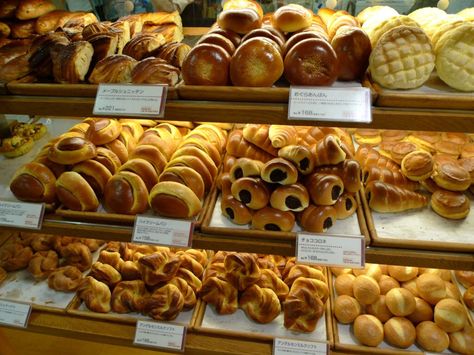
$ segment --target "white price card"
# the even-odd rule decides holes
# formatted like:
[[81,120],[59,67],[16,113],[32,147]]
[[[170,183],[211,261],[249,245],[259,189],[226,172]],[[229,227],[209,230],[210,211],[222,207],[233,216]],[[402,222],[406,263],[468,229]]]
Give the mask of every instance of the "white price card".
[[123,115],[143,117],[162,117],[164,113],[168,85],[159,85],[111,84],[99,84],[93,110],[93,115]]
[[136,216],[132,238],[132,242],[150,244],[165,245],[179,247],[190,247],[191,245],[193,228],[193,222],[180,220],[143,216]]
[[348,236],[322,235],[301,233],[297,235],[296,257],[297,261],[302,263],[354,268],[362,268],[365,264],[365,240],[363,236]]
[[332,87],[328,88],[316,87],[295,87],[291,86],[289,95],[288,118],[290,120],[325,121],[341,121],[348,122],[369,123],[372,121],[371,110],[371,96],[369,88],[359,87]]
[[7,226],[32,229],[41,229],[42,222],[44,214],[44,204],[36,203],[13,202],[5,201],[0,201],[0,226]]
[[273,355],[324,355],[328,354],[328,343],[323,343],[315,342],[281,338],[275,338],[273,344]]
[[184,351],[186,328],[185,326],[168,323],[145,321],[137,321],[136,330],[134,341],[135,345],[167,349],[178,351]]
[[31,311],[31,305],[29,304],[20,303],[3,300],[0,300],[0,324],[18,327],[26,328]]

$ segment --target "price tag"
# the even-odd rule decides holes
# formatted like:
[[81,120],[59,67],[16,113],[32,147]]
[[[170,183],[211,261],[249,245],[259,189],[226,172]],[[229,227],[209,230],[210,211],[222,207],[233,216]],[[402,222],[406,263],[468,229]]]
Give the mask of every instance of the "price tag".
[[309,264],[355,268],[360,268],[364,267],[365,261],[365,241],[363,236],[344,236],[324,235],[308,234],[302,233],[297,236],[296,258],[298,262]]
[[99,84],[93,111],[94,115],[123,115],[145,117],[151,116],[154,117],[163,117],[164,111],[168,85],[143,85],[121,84]]
[[369,89],[361,87],[333,87],[329,88],[313,87],[291,87],[289,97],[288,120],[327,121],[331,122],[336,121],[367,123],[372,122],[371,109],[371,98]]
[[280,338],[275,338],[273,344],[273,355],[305,355],[328,354],[328,343],[322,343]]
[[0,300],[0,324],[18,327],[26,328],[31,311],[31,305],[3,300]]
[[42,222],[44,214],[44,204],[34,203],[0,201],[0,225],[32,229],[41,229]]
[[134,340],[134,344],[150,347],[169,349],[177,351],[184,351],[186,328],[185,326],[173,324],[147,321],[137,321],[136,331]]
[[154,244],[181,247],[190,247],[191,245],[193,228],[193,223],[189,221],[153,217],[137,216],[135,222],[132,239],[133,242],[140,243]]

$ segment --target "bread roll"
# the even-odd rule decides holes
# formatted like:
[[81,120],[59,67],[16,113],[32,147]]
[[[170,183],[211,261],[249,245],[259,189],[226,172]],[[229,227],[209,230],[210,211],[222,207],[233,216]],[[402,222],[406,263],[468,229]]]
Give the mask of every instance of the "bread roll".
[[377,281],[378,282],[379,282],[382,275],[382,271],[379,265],[377,264],[366,263],[364,269],[354,269],[353,271],[354,275],[358,276],[361,275],[366,275],[371,277]]
[[277,9],[274,13],[272,19],[272,25],[277,29],[283,32],[295,32],[303,29],[310,26],[312,21],[312,12],[300,5],[296,4],[288,4]]
[[225,30],[229,30],[235,32],[239,34],[245,34],[257,28],[261,28],[262,18],[258,12],[253,9],[247,8],[243,8],[239,9],[231,9],[225,10],[220,13],[217,18],[217,23],[219,27]]
[[446,297],[446,287],[444,282],[439,276],[432,274],[422,274],[417,278],[416,283],[417,289],[419,294],[424,300],[433,305],[436,305],[438,302]]
[[342,194],[344,190],[344,186],[341,178],[336,175],[329,174],[313,173],[306,180],[306,186],[310,195],[312,202],[317,205],[329,206],[334,205]]
[[469,287],[474,285],[474,271],[468,271],[456,270],[455,273],[456,278],[465,288],[469,288]]
[[417,280],[416,278],[408,281],[406,281],[401,283],[401,287],[408,290],[409,291],[416,297],[421,297],[418,291],[417,284]]
[[214,28],[209,31],[208,34],[215,33],[213,34],[218,34],[223,36],[231,41],[235,48],[240,44],[241,40],[241,39],[240,35],[233,31],[229,30],[225,30],[221,28]]
[[146,186],[148,191],[149,191],[155,186],[158,181],[158,175],[153,165],[144,159],[138,158],[134,158],[136,159],[131,159],[121,166],[118,170],[118,172],[123,171],[128,171],[136,174],[141,177]]
[[309,203],[309,197],[308,193],[306,189],[303,185],[299,184],[294,184],[292,185],[280,186],[275,189],[272,193],[270,197],[270,205],[274,208],[278,209],[282,211],[289,211],[298,212],[303,210],[308,207]]
[[227,85],[229,81],[229,69],[231,58],[229,54],[225,49],[213,44],[204,43],[194,47],[188,54],[183,63],[182,70],[183,81],[188,85]]
[[434,320],[437,325],[442,329],[450,333],[459,331],[463,329],[467,321],[467,317],[466,312],[463,306],[458,301],[451,299],[443,299],[437,303],[434,309]]
[[71,172],[64,172],[56,181],[56,193],[61,203],[71,210],[80,211],[93,211],[97,210],[99,203],[96,195],[91,187],[85,179],[79,173],[70,171]]
[[390,275],[391,276],[397,280],[402,282],[410,280],[414,278],[418,275],[418,268],[416,267],[407,267],[403,266],[389,265],[388,267],[388,271]]
[[10,184],[10,190],[19,200],[33,202],[38,202],[53,203],[56,199],[56,186],[55,188],[56,178],[51,170],[44,165],[36,162],[32,162],[24,165],[15,172]]
[[398,288],[400,287],[400,283],[394,278],[390,276],[386,275],[381,275],[381,276],[378,282],[379,284],[380,290],[382,295],[384,295],[389,291],[394,288]]
[[385,340],[390,344],[397,347],[402,348],[407,348],[414,344],[416,337],[416,329],[410,321],[403,317],[393,317],[386,322],[383,327],[384,328]]
[[231,192],[233,197],[238,200],[244,203],[248,207],[255,210],[260,209],[264,207],[268,204],[270,196],[269,192],[264,182],[260,179],[244,177],[237,180],[232,184]]
[[305,210],[298,215],[298,219],[300,224],[302,228],[306,231],[317,233],[326,232],[329,228],[333,226],[337,218],[337,213],[333,206],[317,206],[310,204]]
[[113,176],[108,169],[100,163],[94,160],[87,160],[75,165],[72,170],[80,174],[89,184],[95,192],[97,196],[102,196],[104,192],[107,181]]
[[108,180],[107,184],[105,187],[104,200],[106,209],[115,213],[128,214],[134,215],[142,213],[148,209],[148,191],[145,184],[139,175],[128,171],[120,171]]
[[354,334],[358,341],[364,345],[375,347],[379,345],[383,341],[384,337],[384,327],[380,321],[374,316],[365,314],[357,317],[354,322]]
[[463,168],[455,162],[448,162],[440,164],[436,164],[436,166],[432,176],[433,179],[436,183],[440,187],[450,191],[464,191],[470,186],[471,182],[470,174]]
[[415,311],[416,307],[416,303],[415,298],[411,292],[403,288],[395,288],[386,293],[386,303],[391,313],[392,313],[396,316],[402,317],[403,316],[407,316],[411,314]]
[[432,209],[438,214],[446,218],[456,220],[465,218],[469,214],[470,208],[470,202],[468,198],[464,193],[456,191],[450,191],[446,190],[438,189],[433,194],[430,201]]
[[450,340],[449,349],[455,352],[462,354],[472,354],[472,350],[474,347],[474,328],[470,326],[466,326],[464,330],[456,332],[450,333],[449,336]]
[[353,285],[354,281],[356,278],[354,275],[350,274],[341,274],[336,277],[334,285],[336,291],[338,295],[347,295],[352,297],[354,295],[353,290]]
[[204,43],[208,43],[216,45],[224,49],[228,52],[228,54],[232,56],[235,51],[236,47],[234,45],[231,40],[220,34],[216,33],[208,33],[200,38],[197,43],[197,44]]
[[380,289],[378,284],[373,278],[366,275],[358,275],[354,281],[353,286],[354,297],[358,300],[361,304],[366,305],[373,303],[379,298],[380,294]]
[[345,324],[349,324],[353,322],[361,313],[361,307],[358,301],[354,298],[350,296],[346,295],[341,295],[336,298],[334,306],[334,314],[337,320],[341,323]]
[[51,2],[47,0],[21,0],[18,5],[16,9],[15,15],[18,19],[23,20],[34,19],[55,10],[55,5]]
[[430,321],[425,321],[418,324],[416,328],[416,341],[424,350],[432,352],[442,352],[448,348],[449,344],[449,338],[448,334],[434,323]]
[[89,77],[89,82],[94,84],[105,83],[130,83],[132,80],[132,70],[138,62],[133,58],[129,56],[120,54],[116,54],[100,60],[95,66]]
[[260,230],[277,231],[290,232],[293,228],[295,221],[294,214],[290,211],[281,211],[281,210],[269,207],[266,207],[254,212],[252,218],[252,228]]
[[263,27],[265,28],[261,28],[253,30],[248,33],[242,38],[242,42],[244,42],[252,38],[259,37],[265,37],[271,40],[277,44],[281,51],[283,49],[286,39],[282,33],[276,29],[272,27]]

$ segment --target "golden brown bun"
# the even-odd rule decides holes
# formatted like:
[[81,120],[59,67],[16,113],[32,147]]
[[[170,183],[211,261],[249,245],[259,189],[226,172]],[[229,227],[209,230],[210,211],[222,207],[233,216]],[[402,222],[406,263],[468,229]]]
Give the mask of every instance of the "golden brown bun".
[[117,172],[121,165],[121,161],[118,157],[113,151],[103,147],[98,147],[97,150],[97,156],[93,159],[98,162],[102,164],[104,166],[109,170],[111,174],[115,174]]
[[293,228],[295,222],[295,218],[294,214],[290,211],[283,211],[273,208],[269,207],[265,207],[253,213],[251,226],[254,229],[270,231],[277,231],[290,232]]
[[282,49],[283,56],[284,55],[286,55],[291,48],[299,42],[305,39],[312,38],[319,38],[319,39],[323,38],[319,32],[303,31],[305,32],[299,32],[292,35],[285,43]]
[[450,333],[459,331],[463,329],[467,322],[467,317],[465,309],[460,302],[452,299],[443,299],[437,303],[434,309],[434,320],[437,325],[442,329]]
[[353,284],[356,277],[354,275],[350,274],[341,274],[336,277],[334,285],[335,289],[336,290],[338,295],[347,295],[352,297],[354,295],[353,292]]
[[287,145],[278,150],[278,156],[287,160],[293,163],[297,167],[298,171],[304,175],[310,174],[314,168],[314,159],[309,148],[301,145]]
[[390,319],[393,315],[387,306],[386,301],[386,296],[384,295],[380,295],[378,299],[373,303],[371,304],[366,306],[366,312],[376,317],[383,323],[384,323]]
[[58,140],[55,144],[50,147],[48,154],[48,159],[54,162],[65,165],[74,164],[78,163],[82,161],[94,158],[97,154],[95,145],[89,141],[79,137],[70,137]]
[[130,83],[132,79],[132,70],[138,62],[133,58],[129,56],[120,54],[115,54],[99,61],[95,66],[89,78],[89,82],[94,84],[105,83]]
[[233,86],[270,87],[280,78],[283,73],[283,62],[278,45],[270,39],[263,37],[254,37],[240,44],[232,57],[230,64],[230,76]]
[[22,39],[31,37],[34,33],[35,20],[27,20],[25,21],[18,21],[10,24],[11,35],[11,38]]
[[408,316],[407,317],[413,324],[417,324],[424,321],[429,321],[433,320],[433,310],[431,306],[427,302],[422,299],[418,297],[415,297],[416,307],[415,306],[415,311]]
[[162,154],[160,150],[154,146],[150,145],[139,145],[133,152],[128,159],[133,159],[140,158],[145,160],[152,164],[158,176],[161,173],[165,167],[167,162],[166,157]]
[[471,326],[466,326],[464,330],[458,332],[450,333],[449,335],[450,341],[449,348],[454,352],[462,354],[472,354],[472,350],[474,347],[474,328]]
[[278,45],[280,49],[283,49],[286,39],[284,35],[279,31],[271,26],[266,26],[268,27],[264,27],[257,29],[253,30],[245,35],[246,36],[242,37],[242,42],[243,42],[251,38],[258,37],[265,37],[270,39]]
[[330,165],[338,164],[344,161],[347,155],[342,146],[342,143],[340,138],[333,134],[327,134],[324,138],[310,148],[312,153],[315,158],[315,166]]
[[416,303],[415,298],[411,292],[406,289],[402,288],[394,288],[387,292],[386,297],[386,302],[387,306],[392,314],[396,316],[407,316],[411,314],[415,311],[416,307]]
[[99,202],[95,193],[91,186],[88,183],[80,174],[70,171],[72,172],[64,172],[56,181],[56,191],[58,198],[63,205],[72,210],[79,211],[96,211],[99,205]]
[[56,200],[56,189],[55,187],[56,179],[52,171],[44,165],[36,162],[32,162],[24,165],[15,172],[10,184],[10,189],[15,196],[20,200],[24,201],[52,203]]
[[414,151],[408,154],[402,159],[401,166],[402,173],[408,178],[413,181],[419,181],[424,180],[430,177],[433,171],[434,165],[433,158],[430,153],[420,150],[418,151]]
[[366,263],[364,268],[362,269],[354,269],[353,272],[355,276],[364,275],[365,275],[372,277],[377,283],[380,279],[382,274],[382,270],[380,266],[377,264]]
[[270,204],[273,208],[278,209],[282,211],[288,211],[299,212],[303,210],[308,207],[309,203],[309,195],[306,189],[303,185],[299,184],[292,184],[294,185],[289,185],[277,187],[272,193],[270,197]]
[[233,197],[238,200],[245,204],[246,206],[255,210],[260,209],[264,207],[268,204],[270,196],[269,192],[265,184],[262,180],[248,177],[244,177],[237,180],[232,184],[231,191]]
[[229,195],[225,196],[221,200],[221,211],[223,215],[236,224],[247,224],[251,223],[252,219],[252,210],[247,207],[241,202]]
[[433,305],[436,305],[439,301],[443,299],[447,296],[445,284],[443,280],[439,276],[432,274],[421,274],[417,279],[416,282],[417,289],[419,294],[424,300]]
[[410,280],[416,277],[418,274],[419,269],[416,267],[407,267],[403,266],[389,265],[388,268],[389,275],[401,282]]
[[235,48],[240,44],[241,40],[241,39],[240,35],[233,31],[229,30],[225,30],[221,28],[214,28],[209,31],[208,34],[215,33],[223,36],[231,41]]
[[416,297],[420,297],[416,283],[416,278],[401,283],[401,287],[408,290],[409,291]]
[[171,158],[171,162],[174,159],[178,159],[183,156],[192,156],[198,158],[205,167],[210,175],[213,181],[217,176],[218,170],[216,165],[207,153],[200,149],[196,147],[192,146],[185,146],[177,149]]
[[122,164],[126,162],[128,159],[128,155],[129,157],[128,151],[126,147],[120,140],[117,139],[105,145],[105,147],[114,153],[118,158]]
[[65,292],[70,292],[74,291],[78,288],[82,281],[83,277],[82,273],[77,267],[71,266],[65,266],[57,269],[51,272],[48,278],[48,287],[55,290]]
[[182,66],[182,75],[184,82],[188,85],[227,85],[229,81],[229,69],[231,58],[228,52],[223,48],[213,44],[204,43],[194,47],[188,54]]
[[461,283],[465,288],[468,288],[474,285],[474,271],[468,271],[456,270],[455,273],[456,278],[460,284]]
[[200,174],[192,168],[184,166],[167,167],[160,176],[158,181],[173,181],[184,185],[190,188],[196,195],[201,201],[205,197],[205,187],[204,182]]
[[380,288],[377,282],[372,277],[365,275],[358,275],[354,281],[353,286],[354,297],[362,304],[367,305],[375,302],[379,298],[380,294]]
[[272,183],[277,183],[283,185],[290,185],[296,183],[298,176],[298,172],[294,165],[290,162],[284,159],[280,158],[274,158],[266,163],[262,168],[261,175],[262,179],[267,182]]
[[277,9],[274,13],[272,19],[272,25],[277,29],[283,32],[295,32],[303,29],[310,26],[312,21],[312,12],[300,5],[296,4],[288,4]]
[[260,161],[247,158],[243,157],[236,160],[232,166],[229,172],[229,178],[232,183],[239,179],[243,177],[260,177],[261,171],[264,164]]
[[416,328],[416,337],[417,343],[421,345],[424,350],[432,352],[442,352],[448,348],[449,344],[449,338],[448,334],[434,323],[430,321],[425,321],[418,324]]
[[443,190],[439,189],[434,192],[431,198],[431,206],[434,211],[438,214],[446,218],[451,219],[462,219],[466,217],[469,213],[470,209],[470,202],[468,197],[464,193],[460,192],[451,191]]
[[197,43],[197,44],[204,43],[208,43],[216,45],[226,50],[228,54],[232,56],[235,51],[236,47],[234,45],[231,40],[220,34],[214,33],[210,33],[201,37]]
[[245,157],[261,161],[265,163],[274,158],[272,155],[255,146],[244,139],[242,130],[235,130],[229,134],[226,147],[227,154],[237,157]]
[[195,170],[202,177],[206,191],[209,191],[213,183],[213,176],[202,160],[195,156],[187,154],[188,155],[181,155],[173,158],[166,166],[166,168],[177,166],[186,166],[191,168]]
[[245,34],[257,28],[260,28],[262,23],[262,16],[258,14],[255,10],[247,8],[241,9],[231,9],[225,10],[220,13],[217,18],[217,23],[219,27],[225,30],[229,30],[235,32],[239,34]]
[[55,10],[55,5],[51,2],[47,0],[21,0],[18,5],[16,9],[15,15],[18,19],[23,20],[34,19]]
[[341,178],[336,175],[328,174],[312,173],[307,179],[305,184],[307,188],[311,198],[312,202],[317,205],[322,205],[327,206],[334,205],[339,198],[342,194],[344,190],[344,186]]
[[390,290],[393,288],[399,288],[400,286],[399,282],[394,278],[390,276],[386,275],[381,275],[380,280],[378,281],[382,296],[383,295],[384,295]]
[[361,307],[358,301],[354,298],[350,296],[345,295],[341,295],[336,298],[334,306],[334,314],[338,322],[345,324],[349,324],[353,322],[361,313]]
[[385,340],[390,344],[397,347],[402,348],[407,348],[414,344],[416,337],[416,329],[410,321],[403,317],[393,317],[384,324],[384,328]]
[[102,196],[104,192],[105,186],[107,182],[112,176],[110,172],[105,166],[98,162],[94,160],[87,160],[75,165],[72,170],[80,174],[89,184],[92,188],[96,194],[96,196]]
[[165,217],[180,218],[189,218],[193,217],[199,213],[202,207],[201,202],[194,192],[188,187],[182,184],[172,181],[165,181],[157,183],[155,186],[150,192],[149,199],[149,203],[154,212]]
[[355,213],[357,209],[357,203],[355,199],[351,194],[345,193],[339,197],[334,206],[336,210],[337,215],[337,219],[344,219],[349,217]]
[[326,232],[329,228],[333,226],[336,221],[337,217],[337,213],[333,206],[317,206],[310,204],[303,212],[299,213],[298,218],[299,223],[304,230],[307,231],[317,233]]
[[357,317],[354,322],[354,334],[358,341],[364,345],[376,347],[384,340],[384,328],[381,322],[374,316],[365,314]]
[[142,213],[148,209],[148,191],[144,182],[140,176],[134,173],[127,171],[120,171],[109,179],[105,188],[104,200],[107,210],[117,213],[134,215]]

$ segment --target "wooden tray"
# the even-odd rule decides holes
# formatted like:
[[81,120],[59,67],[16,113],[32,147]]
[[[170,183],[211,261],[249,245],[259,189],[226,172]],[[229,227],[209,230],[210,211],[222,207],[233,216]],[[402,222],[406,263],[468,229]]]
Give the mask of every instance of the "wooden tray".
[[428,81],[422,87],[409,90],[394,90],[386,89],[375,83],[371,83],[377,94],[377,99],[374,106],[385,107],[416,108],[435,109],[447,109],[470,110],[474,110],[474,93],[464,92],[458,91],[450,87],[439,79],[436,73],[433,73]]
[[[364,196],[362,201],[365,217],[373,246],[442,251],[467,252],[474,253],[474,236],[472,232],[474,229],[474,213],[472,212],[468,215],[466,219],[457,221],[453,220],[449,220],[438,215],[428,206],[421,210],[416,210],[399,213],[382,213],[372,212]],[[471,210],[474,210],[474,202],[471,198]]]
[[[248,225],[238,225],[234,224],[221,214],[220,207],[220,192],[215,188],[211,196],[211,200],[208,207],[208,211],[203,220],[201,226],[201,232],[208,234],[217,235],[223,237],[227,236],[236,237],[253,238],[263,240],[295,240],[298,232],[302,230],[296,223],[293,232],[263,231],[250,229]],[[353,233],[347,233],[348,228],[359,228],[361,234],[365,237],[366,245],[370,245],[370,238],[365,219],[361,202],[361,196],[357,193],[356,198],[358,204],[357,213],[345,220],[337,220],[334,226],[330,229],[328,233],[337,234],[351,234],[356,235]]]

